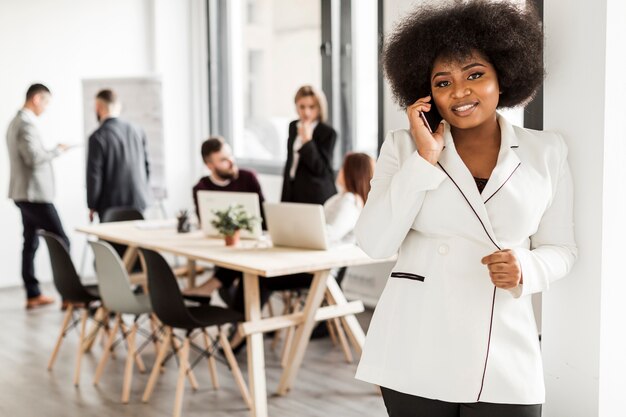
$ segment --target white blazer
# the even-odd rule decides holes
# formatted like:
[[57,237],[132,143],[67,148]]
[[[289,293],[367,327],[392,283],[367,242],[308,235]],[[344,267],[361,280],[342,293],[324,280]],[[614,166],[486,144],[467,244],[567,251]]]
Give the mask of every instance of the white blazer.
[[[496,166],[481,195],[471,174],[456,151],[449,126],[445,124],[444,149],[436,166],[420,157],[408,130],[399,130],[388,133],[378,159],[370,193],[355,230],[359,245],[370,257],[383,258],[398,253],[398,258],[372,318],[356,378],[404,393],[450,402],[483,402],[517,404],[538,404],[544,402],[545,394],[540,348],[530,294],[547,290],[552,282],[566,275],[577,258],[573,227],[573,190],[565,142],[557,134],[514,127],[498,114],[501,131],[501,145]],[[512,290],[495,289],[481,258],[497,250],[513,249],[521,265],[523,284]]]

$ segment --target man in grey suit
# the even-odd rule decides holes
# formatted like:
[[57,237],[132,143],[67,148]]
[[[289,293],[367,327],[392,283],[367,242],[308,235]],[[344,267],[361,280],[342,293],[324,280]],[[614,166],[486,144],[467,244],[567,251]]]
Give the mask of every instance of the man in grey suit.
[[60,144],[54,149],[48,151],[44,148],[36,122],[37,117],[45,111],[51,97],[50,90],[42,84],[34,84],[29,87],[24,105],[11,122],[7,132],[7,142],[10,166],[9,198],[13,200],[20,210],[23,224],[22,276],[27,296],[26,308],[28,309],[53,303],[53,299],[42,294],[34,270],[34,257],[39,244],[37,230],[43,229],[60,237],[69,249],[69,240],[64,231],[53,202],[55,191],[54,177],[51,161],[67,149],[66,145]]
[[149,191],[148,181],[149,175],[149,164],[147,150],[146,136],[142,129],[122,120],[118,117],[121,107],[116,94],[110,89],[100,90],[96,96],[95,105],[96,115],[101,126],[89,137],[87,164],[87,201],[90,212],[90,220],[93,221],[96,212],[102,222],[107,210],[114,207],[133,208],[142,212],[147,206]]

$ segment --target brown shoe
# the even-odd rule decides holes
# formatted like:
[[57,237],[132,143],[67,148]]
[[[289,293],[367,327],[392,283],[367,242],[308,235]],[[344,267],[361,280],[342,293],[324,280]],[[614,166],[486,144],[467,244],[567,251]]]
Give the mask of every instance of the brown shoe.
[[29,298],[27,299],[26,306],[26,310],[31,309],[51,304],[55,302],[54,298],[43,295],[38,295],[40,296]]

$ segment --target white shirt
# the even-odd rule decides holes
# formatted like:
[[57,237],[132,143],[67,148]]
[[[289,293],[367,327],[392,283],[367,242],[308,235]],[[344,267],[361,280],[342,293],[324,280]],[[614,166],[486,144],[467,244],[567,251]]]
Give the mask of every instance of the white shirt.
[[[302,138],[299,133],[294,141],[293,148],[293,160],[292,165],[290,171],[290,177],[292,180],[295,176],[300,157],[299,152],[303,145]],[[317,120],[316,122],[312,123],[312,130],[313,132],[318,124]],[[297,128],[299,129],[301,125],[300,120],[297,124]]]
[[349,192],[341,192],[328,199],[324,205],[324,210],[326,221],[326,229],[328,238],[330,243],[356,243],[356,239],[354,235],[354,229],[363,207],[362,199],[356,194]]

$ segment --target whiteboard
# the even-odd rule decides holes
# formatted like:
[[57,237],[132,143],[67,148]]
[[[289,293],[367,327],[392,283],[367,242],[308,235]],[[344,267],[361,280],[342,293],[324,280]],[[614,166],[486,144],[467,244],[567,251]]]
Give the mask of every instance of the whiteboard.
[[112,89],[117,94],[122,106],[120,117],[121,118],[140,127],[145,131],[147,139],[148,154],[150,165],[150,184],[153,196],[156,200],[163,200],[167,195],[164,156],[162,84],[160,77],[130,77],[128,78],[91,79],[83,79],[84,130],[86,141],[99,126],[95,112],[95,96],[101,89]]

